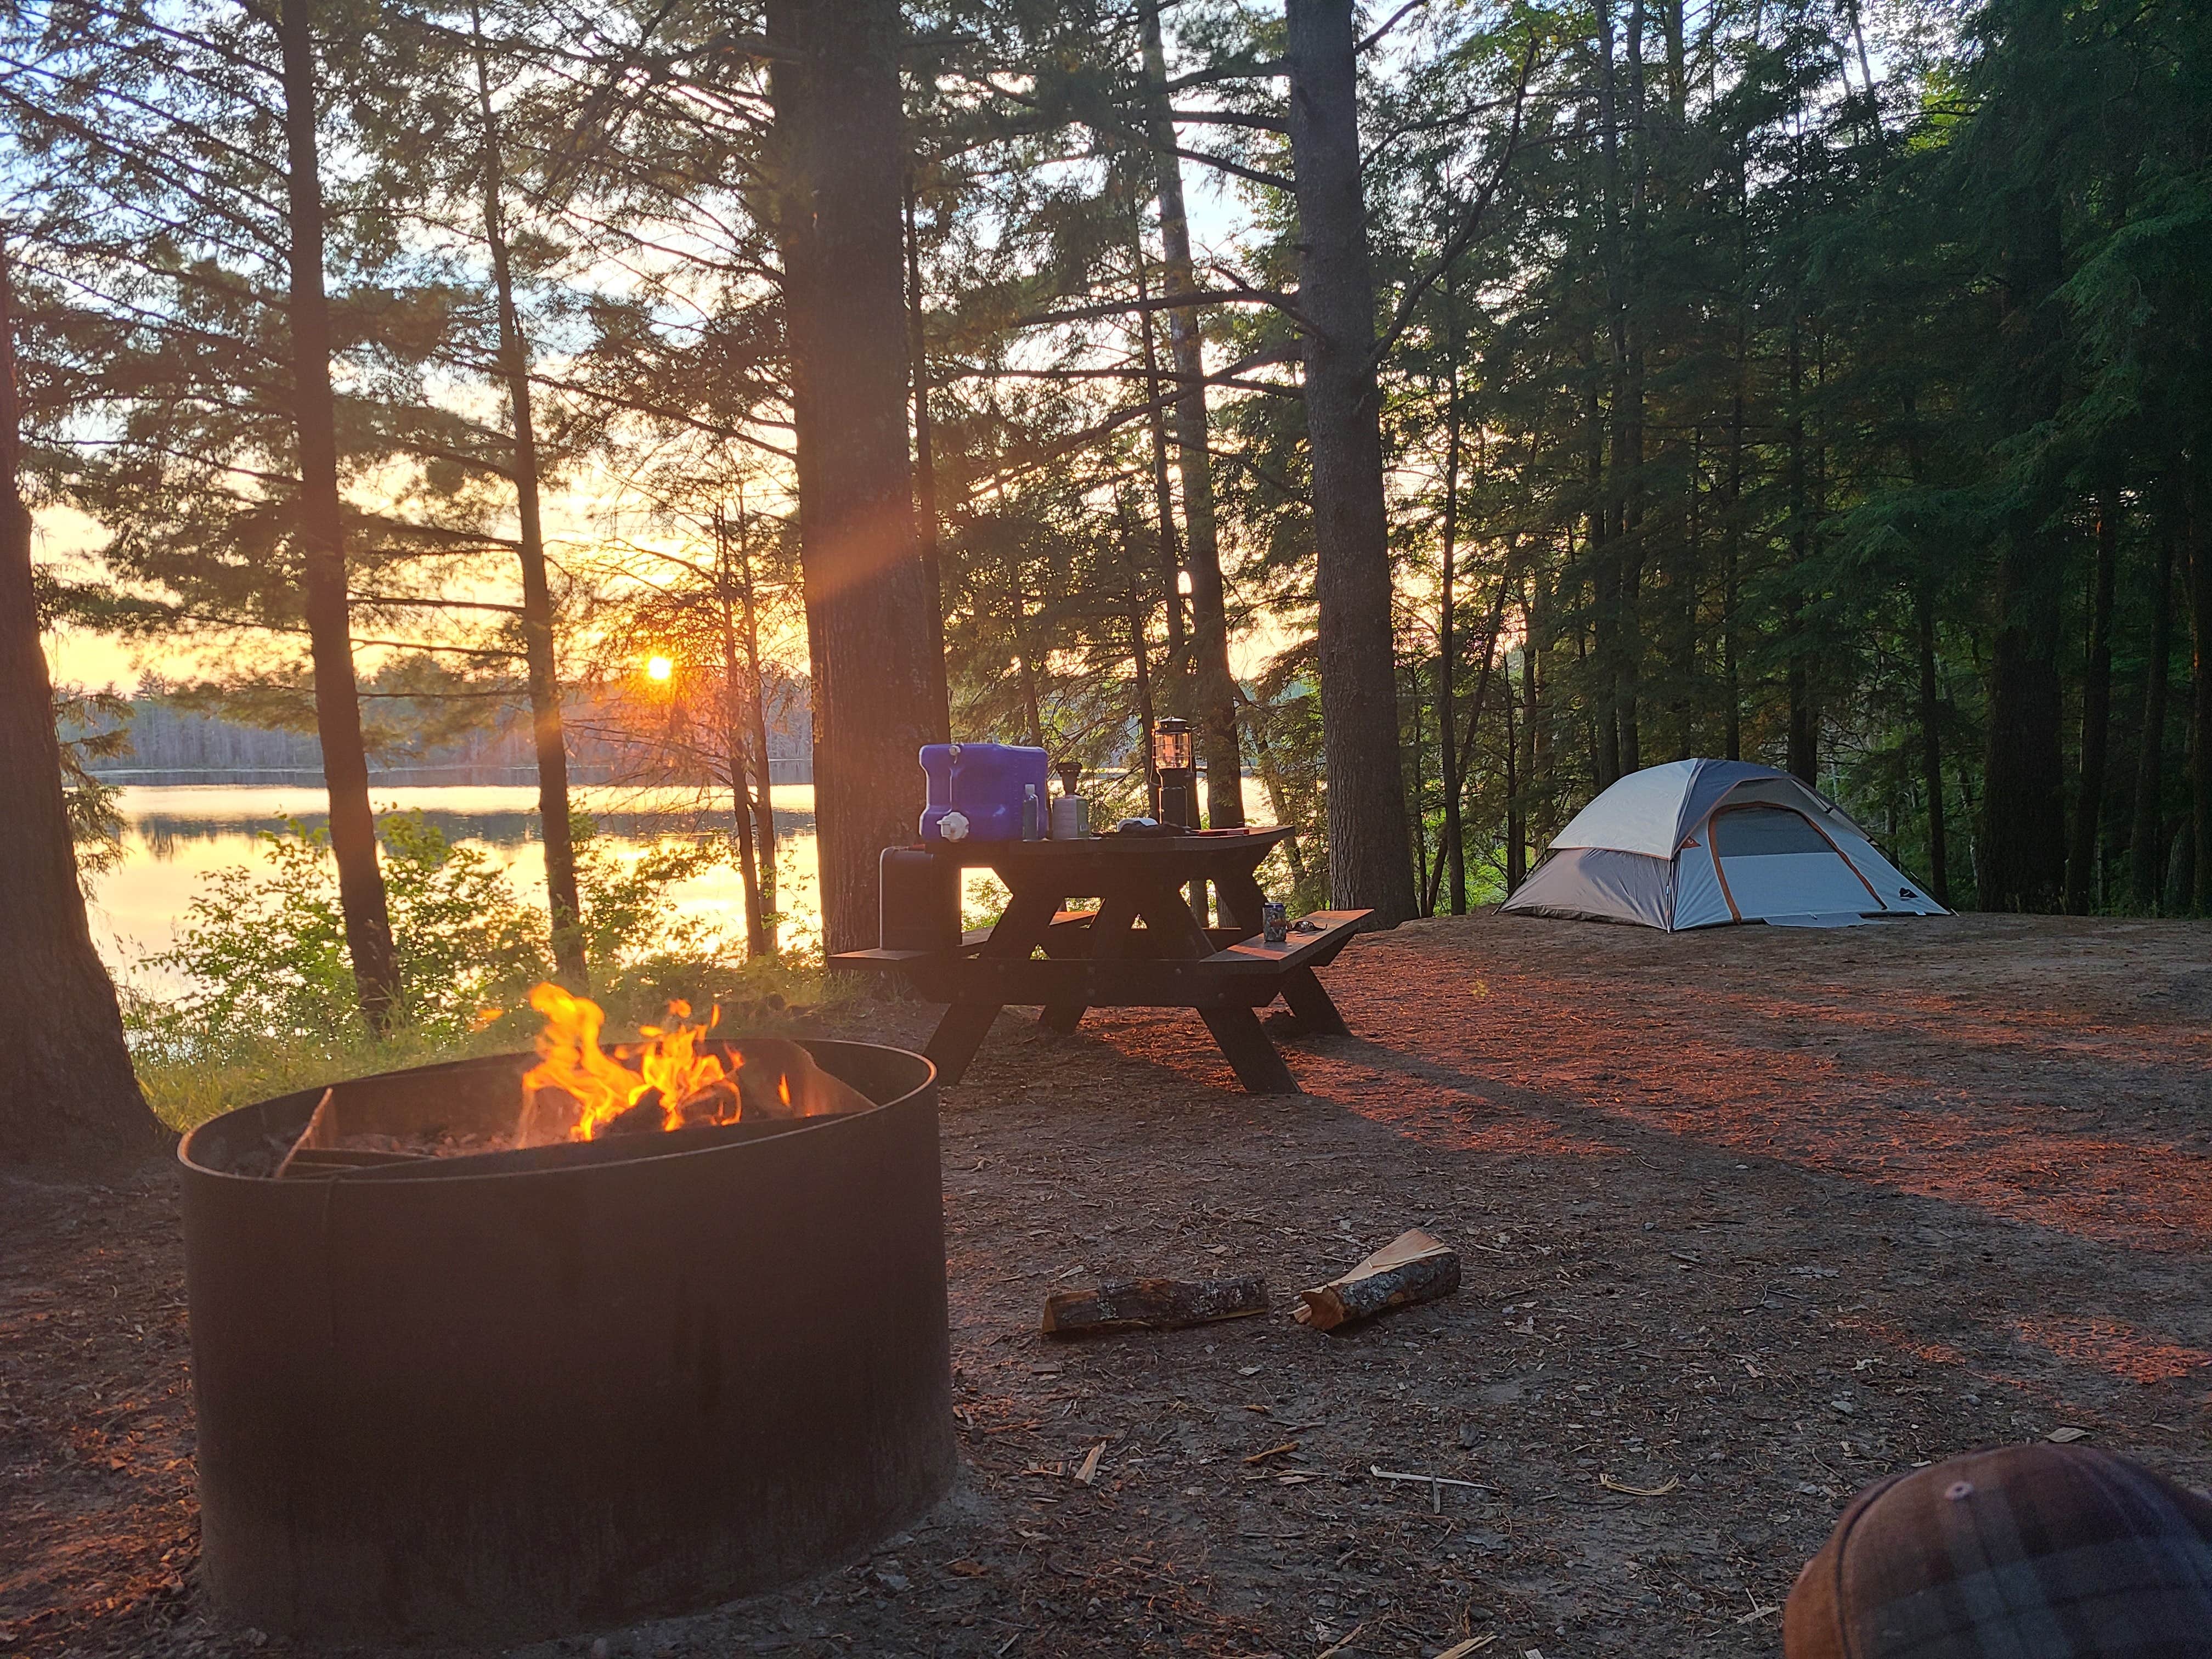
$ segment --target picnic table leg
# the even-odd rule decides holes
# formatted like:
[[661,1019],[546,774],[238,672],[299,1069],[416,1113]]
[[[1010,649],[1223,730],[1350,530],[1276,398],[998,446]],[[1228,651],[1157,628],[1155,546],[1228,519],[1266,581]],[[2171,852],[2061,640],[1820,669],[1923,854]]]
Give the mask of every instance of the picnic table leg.
[[[956,1001],[942,1017],[924,1053],[938,1067],[942,1083],[957,1084],[975,1056],[1003,1004]],[[1047,937],[1060,899],[1042,892],[1017,890],[978,954],[988,958],[1026,958]]]
[[[1088,951],[1081,953],[1095,959],[1120,956],[1121,945],[1135,922],[1138,912],[1135,903],[1127,895],[1102,894],[1100,908],[1087,933]],[[1054,1004],[1042,1009],[1038,1022],[1061,1035],[1070,1035],[1078,1028],[1087,1009],[1081,1004]]]
[[1249,1008],[1200,1010],[1214,1039],[1247,1091],[1255,1094],[1295,1094],[1301,1091],[1291,1072]]
[[1300,967],[1286,976],[1281,994],[1304,1030],[1316,1034],[1345,1036],[1351,1033],[1341,1015],[1310,967]]
[[[1249,1007],[1198,1010],[1222,1052],[1247,1090],[1255,1094],[1293,1094],[1300,1091],[1295,1079]],[[1168,956],[1195,960],[1210,953],[1210,941],[1173,889],[1138,897],[1138,905],[1149,927],[1159,933]]]
[[1262,930],[1264,895],[1253,872],[1242,872],[1220,877],[1217,882],[1224,926],[1236,926],[1251,935]]
[[957,1084],[981,1044],[1002,1005],[975,1003],[955,1003],[945,1010],[925,1050],[926,1056],[937,1066],[941,1082],[948,1085]]

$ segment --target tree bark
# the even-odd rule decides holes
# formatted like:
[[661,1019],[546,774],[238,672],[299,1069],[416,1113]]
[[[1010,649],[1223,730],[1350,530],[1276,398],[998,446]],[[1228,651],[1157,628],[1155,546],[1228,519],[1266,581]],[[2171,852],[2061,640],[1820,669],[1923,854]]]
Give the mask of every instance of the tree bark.
[[478,9],[472,6],[471,16],[483,149],[483,218],[498,315],[500,374],[507,392],[513,426],[514,480],[516,492],[526,657],[542,831],[545,851],[551,936],[556,969],[580,989],[589,986],[571,823],[565,737],[555,651],[553,617],[541,517],[539,459],[535,438],[528,353],[516,306],[503,205],[503,166]]
[[741,490],[738,502],[739,519],[736,544],[746,683],[746,708],[750,731],[750,751],[753,765],[750,802],[757,839],[763,924],[767,950],[772,954],[778,951],[777,922],[778,863],[771,760],[769,753],[766,691],[759,641],[759,605],[751,559],[750,520],[746,515]]
[[1147,645],[1147,606],[1144,596],[1141,569],[1127,509],[1117,493],[1116,508],[1122,563],[1126,615],[1139,726],[1139,747],[1149,801],[1152,780],[1152,752],[1156,719]]
[[1926,797],[1929,848],[1929,886],[1932,896],[1947,908],[1951,904],[1948,881],[1945,785],[1942,763],[1941,706],[1936,655],[1933,592],[1924,578],[1915,586],[1915,614],[1918,664],[1918,717],[1921,732],[1922,784]]
[[757,960],[771,953],[774,947],[766,921],[767,904],[761,877],[756,833],[757,821],[750,781],[752,743],[744,704],[744,678],[740,664],[737,592],[728,527],[719,505],[714,514],[713,527],[716,543],[715,595],[724,672],[723,701],[724,750],[728,766],[741,880],[746,910],[748,960]]
[[[1193,692],[1200,755],[1206,769],[1207,816],[1211,828],[1237,827],[1245,823],[1235,686],[1228,656],[1225,588],[1219,557],[1215,501],[1211,473],[1203,344],[1194,309],[1179,306],[1167,312],[1171,359],[1182,391],[1174,410],[1185,526],[1184,553],[1191,580]],[[1158,0],[1139,0],[1150,130],[1158,176],[1166,292],[1172,296],[1197,291],[1170,97]]]
[[314,677],[317,720],[343,921],[361,1011],[372,1030],[382,1032],[398,1011],[398,975],[371,802],[352,649],[330,361],[331,335],[324,270],[324,208],[320,191],[312,0],[282,0],[277,12],[288,157],[289,303],[294,411],[300,471],[297,527],[302,558],[304,608]]
[[2164,800],[2164,735],[2167,720],[2173,619],[2172,595],[2177,528],[2170,515],[2160,524],[2139,755],[2130,850],[2131,896],[2137,909],[2154,914],[2163,899],[2165,866]]
[[7,855],[0,860],[0,1164],[79,1160],[152,1151],[158,1133],[133,1073],[113,986],[90,936],[64,799],[51,682],[40,639],[32,561],[33,525],[20,484],[21,418],[17,389],[13,285],[5,249],[0,247],[0,842]]
[[[2062,736],[2063,690],[2056,660],[2061,637],[2063,550],[2046,523],[2047,506],[2031,501],[2016,508],[2004,531],[1994,586],[1996,624],[1991,660],[1978,871],[1978,902],[1984,910],[2051,911],[2063,902],[2067,846]],[[2060,322],[2053,295],[2063,275],[2059,208],[2053,198],[2017,213],[2010,264],[2006,336],[2012,358],[2015,429],[2025,430],[2054,415],[2060,405],[2057,351]]]
[[1438,854],[1446,866],[1449,914],[1466,915],[1468,895],[1461,798],[1462,763],[1456,737],[1455,675],[1458,653],[1455,626],[1459,478],[1462,445],[1455,290],[1449,270],[1442,283],[1446,308],[1447,383],[1446,447],[1443,504],[1437,709],[1443,797],[1442,843]]
[[2191,903],[2197,915],[2212,913],[2212,526],[2207,523],[2208,508],[2202,461],[2191,456],[2185,520],[2190,548],[2190,591],[2192,623],[2193,718],[2190,747],[2191,818],[2194,854]]
[[1146,255],[1139,222],[1133,246],[1139,310],[1139,318],[1146,380],[1156,518],[1158,563],[1163,586],[1166,628],[1164,659],[1162,666],[1166,711],[1170,716],[1189,720],[1188,644],[1182,605],[1180,538],[1176,529],[1165,420],[1152,312],[1144,303],[1149,299],[1146,274]]
[[866,947],[878,933],[879,851],[915,836],[918,750],[944,722],[933,702],[942,645],[916,525],[908,425],[908,347],[901,220],[904,133],[897,60],[902,26],[896,0],[772,0],[768,13],[780,196],[777,210],[793,404],[804,592],[811,668],[818,842],[826,948],[831,952]]
[[1790,325],[1789,346],[1790,414],[1787,432],[1790,541],[1791,563],[1787,628],[1790,641],[1785,672],[1788,713],[1786,769],[1808,785],[1818,787],[1818,726],[1811,695],[1808,659],[1803,640],[1802,584],[1810,551],[1803,391],[1802,326],[1794,315]]
[[2069,915],[2087,915],[2095,901],[2109,732],[2112,612],[2116,582],[2120,501],[2118,489],[2108,484],[2098,494],[2095,562],[2090,611],[2090,629],[2084,684],[2080,775],[2073,840],[2067,866],[2065,906]]
[[1291,131],[1301,239],[1299,307],[1308,324],[1304,382],[1316,547],[1319,663],[1333,904],[1374,909],[1374,926],[1390,927],[1416,913],[1400,750],[1390,563],[1382,477],[1378,390],[1374,365],[1374,294],[1367,240],[1358,127],[1356,40],[1351,0],[1286,0]]
[[915,195],[909,177],[903,192],[903,233],[909,319],[915,508],[925,574],[932,609],[932,627],[941,647],[931,653],[931,713],[938,719],[931,734],[933,741],[950,741],[950,701],[945,654],[942,648],[943,607],[940,548],[941,530],[936,497],[933,432]]
[[1645,482],[1644,311],[1641,283],[1648,212],[1649,163],[1643,54],[1645,14],[1643,0],[1631,0],[1625,43],[1628,84],[1627,124],[1631,146],[1628,221],[1620,249],[1622,265],[1617,337],[1621,362],[1614,416],[1613,460],[1617,507],[1615,550],[1619,556],[1618,707],[1623,771],[1641,770],[1641,579],[1644,560],[1644,532]]
[[2063,691],[2055,661],[2061,634],[2055,556],[2041,528],[2022,526],[2008,537],[1999,562],[1995,591],[1999,616],[1992,653],[1979,864],[1979,905],[1987,910],[2048,911],[2058,908],[2063,895],[2066,847],[2061,725]]

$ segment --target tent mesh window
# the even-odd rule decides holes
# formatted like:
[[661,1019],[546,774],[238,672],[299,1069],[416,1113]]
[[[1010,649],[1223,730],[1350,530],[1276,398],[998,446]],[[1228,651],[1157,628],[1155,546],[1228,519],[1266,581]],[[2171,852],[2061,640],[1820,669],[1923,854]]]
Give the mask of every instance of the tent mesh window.
[[1712,829],[1718,853],[1725,858],[1815,853],[1832,854],[1834,849],[1816,828],[1800,813],[1779,806],[1748,805],[1725,809],[1716,815]]

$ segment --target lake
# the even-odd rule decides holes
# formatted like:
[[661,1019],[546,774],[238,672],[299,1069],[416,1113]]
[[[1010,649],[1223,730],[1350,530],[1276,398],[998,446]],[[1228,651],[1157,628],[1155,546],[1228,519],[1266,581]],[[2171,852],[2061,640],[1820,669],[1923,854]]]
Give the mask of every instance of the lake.
[[[123,863],[97,880],[89,909],[95,941],[117,978],[155,992],[178,988],[143,962],[170,944],[176,922],[207,875],[228,866],[259,866],[267,849],[258,836],[294,816],[315,827],[325,821],[325,799],[319,787],[292,786],[125,787],[118,803],[125,820]],[[453,841],[482,848],[507,872],[517,890],[535,902],[544,902],[544,867],[533,786],[377,787],[372,796],[378,809],[418,810]],[[601,838],[639,854],[670,842],[731,834],[730,810],[708,791],[588,786],[574,792],[577,805],[594,815]],[[771,792],[778,835],[779,901],[785,943],[819,946],[820,922],[813,791],[811,784],[777,784]],[[671,890],[678,910],[711,921],[740,950],[745,920],[741,880],[733,858]]]

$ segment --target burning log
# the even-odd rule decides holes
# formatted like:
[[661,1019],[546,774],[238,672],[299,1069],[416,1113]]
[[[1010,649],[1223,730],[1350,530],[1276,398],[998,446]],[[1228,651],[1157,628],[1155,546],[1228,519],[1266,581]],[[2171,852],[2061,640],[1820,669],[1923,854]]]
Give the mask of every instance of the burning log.
[[644,1042],[602,1048],[603,1010],[548,982],[534,989],[531,1000],[548,1021],[536,1044],[541,1062],[524,1079],[525,1099],[515,1144],[525,1147],[623,1134],[844,1114],[867,1109],[866,1099],[817,1066],[803,1045],[783,1038],[748,1038],[725,1055],[704,1046],[712,1021],[690,1024],[688,1004],[672,1003],[668,1027],[643,1027]]
[[1301,1305],[1292,1312],[1297,1322],[1325,1331],[1374,1316],[1395,1307],[1434,1299],[1457,1291],[1461,1279],[1461,1263],[1455,1251],[1421,1230],[1410,1230],[1364,1260],[1351,1272],[1320,1287],[1299,1292]]
[[1072,1336],[1145,1328],[1171,1329],[1264,1314],[1270,1305],[1264,1278],[1249,1275],[1195,1283],[1158,1279],[1113,1281],[1091,1288],[1054,1293],[1046,1301],[1042,1329],[1048,1335]]

